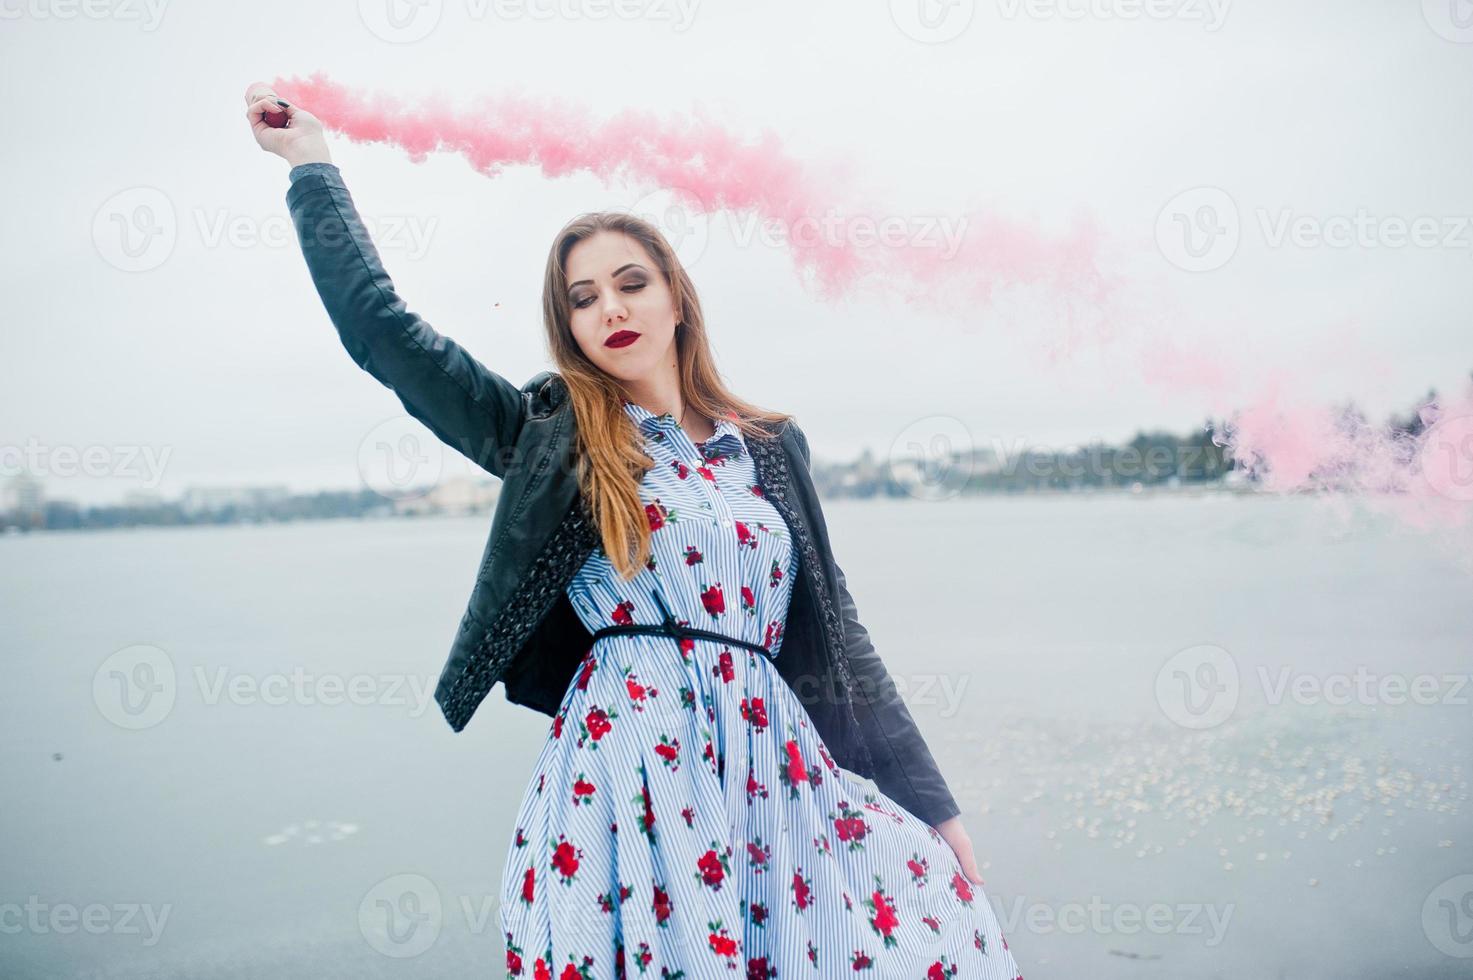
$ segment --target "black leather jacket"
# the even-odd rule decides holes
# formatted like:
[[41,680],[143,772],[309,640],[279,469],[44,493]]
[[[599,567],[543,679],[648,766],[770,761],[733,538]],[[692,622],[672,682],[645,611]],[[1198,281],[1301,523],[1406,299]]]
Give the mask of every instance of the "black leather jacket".
[[[446,443],[503,481],[481,565],[434,695],[452,729],[460,732],[495,683],[502,682],[507,700],[554,714],[592,638],[568,602],[564,588],[600,541],[577,482],[574,453],[576,422],[561,376],[544,370],[520,388],[485,367],[458,344],[411,311],[397,294],[335,165],[311,164],[294,168],[286,199],[310,274],[342,343],[357,364],[395,393],[407,411]],[[809,472],[810,452],[803,432],[790,421],[746,440],[766,496],[789,525],[800,557],[780,653],[774,663],[807,711],[838,765],[872,779],[886,795],[934,827],[960,810],[857,614],[842,571],[834,561],[821,508]]]

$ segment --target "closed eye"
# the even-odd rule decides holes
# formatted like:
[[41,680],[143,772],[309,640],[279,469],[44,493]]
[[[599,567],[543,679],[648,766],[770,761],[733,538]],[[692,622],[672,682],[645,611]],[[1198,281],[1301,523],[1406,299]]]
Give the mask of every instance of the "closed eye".
[[[637,291],[643,288],[646,284],[642,282],[632,283],[624,287],[622,291],[627,292]],[[591,303],[593,297],[589,296],[573,304],[574,309],[580,309],[585,307]]]

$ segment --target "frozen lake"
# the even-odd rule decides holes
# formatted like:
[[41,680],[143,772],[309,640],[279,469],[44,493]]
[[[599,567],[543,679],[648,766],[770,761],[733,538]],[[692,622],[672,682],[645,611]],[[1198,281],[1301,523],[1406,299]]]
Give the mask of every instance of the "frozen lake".
[[[825,511],[859,611],[964,807],[993,906],[1028,979],[1468,977],[1472,965],[1473,865],[1467,791],[1473,730],[1473,582],[1428,540],[1374,519],[1340,525],[1310,499],[1097,496],[950,501],[834,501]],[[4,797],[0,820],[0,975],[9,978],[471,977],[504,975],[495,899],[513,817],[549,720],[492,694],[464,733],[453,734],[430,698],[479,560],[490,517],[54,534],[0,539],[0,603],[7,680],[0,695]]]

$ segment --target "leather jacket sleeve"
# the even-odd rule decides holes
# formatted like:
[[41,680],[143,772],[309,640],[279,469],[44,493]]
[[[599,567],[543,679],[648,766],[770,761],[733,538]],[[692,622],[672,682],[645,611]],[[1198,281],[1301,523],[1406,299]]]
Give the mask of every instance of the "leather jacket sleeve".
[[514,446],[527,415],[526,398],[514,384],[489,369],[449,337],[436,331],[398,296],[335,164],[308,164],[293,168],[286,200],[311,277],[341,341],[355,363],[395,393],[408,413],[426,426],[435,436],[492,474],[502,478],[509,464],[508,448]]
[[[875,765],[874,783],[887,795],[933,827],[961,811],[910,713],[857,614],[857,608],[841,567],[833,560],[833,569],[838,585],[847,659],[860,689],[853,706],[864,734],[866,745]],[[812,465],[806,436],[799,430],[795,433],[806,465]]]

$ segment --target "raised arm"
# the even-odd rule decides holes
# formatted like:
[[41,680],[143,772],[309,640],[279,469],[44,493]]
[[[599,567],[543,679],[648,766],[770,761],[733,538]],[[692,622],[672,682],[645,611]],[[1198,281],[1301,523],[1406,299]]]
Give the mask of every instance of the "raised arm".
[[[286,200],[306,263],[319,295],[345,349],[358,365],[396,394],[406,411],[447,444],[492,474],[504,476],[527,413],[527,397],[507,379],[490,370],[449,337],[438,332],[399,297],[336,166],[331,163],[319,122],[302,108],[282,103],[259,83],[247,93],[248,113],[259,144],[294,164]],[[272,124],[271,113],[287,115],[286,127]]]

